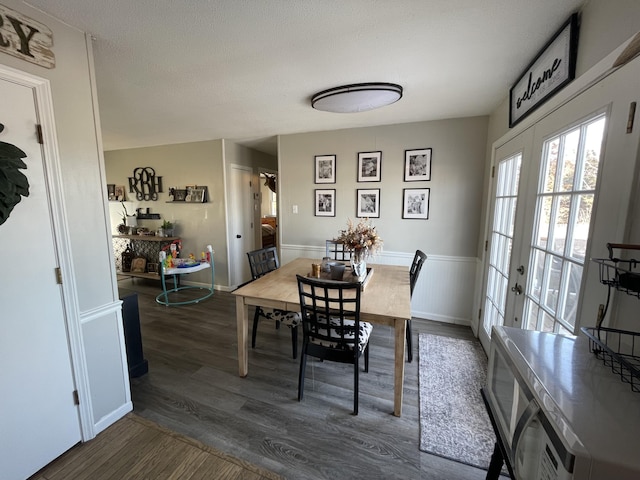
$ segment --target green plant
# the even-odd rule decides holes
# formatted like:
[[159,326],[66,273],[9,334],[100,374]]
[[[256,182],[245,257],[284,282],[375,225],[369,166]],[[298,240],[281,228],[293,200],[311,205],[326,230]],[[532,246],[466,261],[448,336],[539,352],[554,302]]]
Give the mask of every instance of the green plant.
[[[27,156],[20,148],[8,143],[0,142],[0,225],[4,223],[8,218],[15,205],[20,202],[22,196],[29,197],[29,183],[27,177],[18,170],[27,168],[27,166],[21,159]],[[0,132],[4,129],[4,125],[0,124]]]
[[173,223],[167,220],[164,220],[162,224],[162,228],[166,230],[168,229],[172,229],[173,227]]

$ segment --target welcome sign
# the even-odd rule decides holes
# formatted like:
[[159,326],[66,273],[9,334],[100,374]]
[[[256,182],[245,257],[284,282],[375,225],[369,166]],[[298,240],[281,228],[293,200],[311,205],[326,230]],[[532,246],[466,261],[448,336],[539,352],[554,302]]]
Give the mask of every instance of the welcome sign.
[[0,4],[0,51],[46,68],[55,68],[55,57],[51,48],[53,44],[53,35],[51,30],[45,25]]
[[534,60],[525,70],[510,90],[510,100],[509,127],[512,127],[541,105],[575,77],[575,73],[578,33],[578,14],[573,14],[541,51]]

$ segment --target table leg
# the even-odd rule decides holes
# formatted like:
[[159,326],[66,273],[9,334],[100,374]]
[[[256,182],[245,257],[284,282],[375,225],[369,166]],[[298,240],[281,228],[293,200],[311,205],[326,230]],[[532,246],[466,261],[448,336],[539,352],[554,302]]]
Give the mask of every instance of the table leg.
[[395,346],[394,351],[395,355],[394,364],[394,415],[400,417],[402,412],[403,394],[404,370],[405,345],[406,335],[406,320],[402,319],[395,319],[394,334],[395,332]]
[[246,377],[248,373],[248,306],[244,302],[244,297],[240,296],[236,296],[236,312],[237,328],[238,350],[239,375],[242,377]]

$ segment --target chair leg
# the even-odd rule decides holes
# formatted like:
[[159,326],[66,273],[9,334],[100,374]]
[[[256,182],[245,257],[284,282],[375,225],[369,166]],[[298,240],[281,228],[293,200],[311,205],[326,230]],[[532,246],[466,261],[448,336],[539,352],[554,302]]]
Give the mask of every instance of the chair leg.
[[303,344],[303,348],[301,354],[300,369],[299,373],[298,396],[298,401],[301,401],[303,397],[304,383],[305,372],[306,366],[306,351]]
[[365,348],[364,354],[365,360],[364,358],[365,364],[365,372],[368,373],[369,369],[369,344],[368,342]]
[[353,415],[358,415],[358,410],[359,388],[359,363],[358,359],[359,355],[356,355],[354,366],[354,406]]
[[406,339],[407,359],[408,363],[411,363],[413,358],[412,345],[412,339],[411,320],[408,320],[406,326]]
[[255,311],[252,330],[252,348],[255,348],[257,331],[258,324],[260,312],[260,307],[255,306]]
[[291,329],[292,345],[293,359],[297,359],[297,336],[298,338],[297,331],[298,330],[297,326],[292,326]]

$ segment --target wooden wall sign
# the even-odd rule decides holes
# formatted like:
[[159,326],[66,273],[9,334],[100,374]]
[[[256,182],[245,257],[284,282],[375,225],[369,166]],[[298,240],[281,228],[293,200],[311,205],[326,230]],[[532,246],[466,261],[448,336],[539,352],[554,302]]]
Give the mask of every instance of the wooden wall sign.
[[575,77],[576,60],[578,43],[578,14],[573,14],[542,49],[512,87],[510,93],[509,127],[512,127],[540,106]]
[[47,26],[5,6],[0,4],[0,51],[46,68],[55,68],[55,57],[51,48],[53,44],[53,33]]

